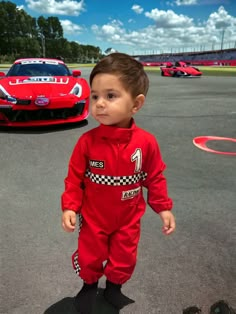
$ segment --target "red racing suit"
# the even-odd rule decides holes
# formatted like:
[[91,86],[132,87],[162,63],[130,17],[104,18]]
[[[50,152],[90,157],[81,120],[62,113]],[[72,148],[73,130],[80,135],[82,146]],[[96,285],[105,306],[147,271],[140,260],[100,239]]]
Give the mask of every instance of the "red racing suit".
[[147,202],[156,213],[166,210],[172,210],[172,200],[168,197],[166,180],[163,174],[165,166],[161,156],[158,144],[154,136],[140,128],[138,128],[133,120],[130,128],[126,129],[102,125],[87,132],[80,137],[73,151],[69,164],[68,174],[65,180],[65,190],[62,196],[62,210],[71,209],[82,216],[82,225],[78,239],[78,248],[72,257],[74,269],[85,282],[93,283],[104,275],[112,282],[118,284],[123,284],[131,277],[136,264],[137,248],[140,236],[140,219],[144,214],[146,206],[142,191],[143,187],[147,187]]

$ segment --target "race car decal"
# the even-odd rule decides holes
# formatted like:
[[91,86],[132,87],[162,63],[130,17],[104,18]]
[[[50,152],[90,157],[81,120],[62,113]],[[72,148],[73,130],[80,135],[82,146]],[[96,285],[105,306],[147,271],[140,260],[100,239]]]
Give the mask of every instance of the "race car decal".
[[59,63],[60,62],[53,61],[37,60],[24,60],[26,61],[21,61],[21,64],[44,64],[42,63],[47,64],[53,64],[58,65]]
[[23,84],[36,83],[46,83],[63,84],[68,84],[69,80],[68,78],[64,78],[48,77],[29,77],[25,79],[17,79],[13,81],[9,81],[9,85],[13,85],[11,86]]
[[42,106],[40,107],[48,105],[50,101],[47,97],[43,96],[38,96],[35,101],[35,104],[38,106]]

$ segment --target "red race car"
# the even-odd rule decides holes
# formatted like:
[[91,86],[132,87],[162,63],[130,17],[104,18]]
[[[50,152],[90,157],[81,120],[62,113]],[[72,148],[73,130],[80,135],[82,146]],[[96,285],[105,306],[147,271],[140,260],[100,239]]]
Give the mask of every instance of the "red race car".
[[20,127],[53,125],[57,124],[72,123],[78,122],[86,119],[89,113],[89,103],[90,89],[86,80],[80,77],[82,71],[78,70],[70,71],[62,60],[45,58],[25,58],[16,60],[7,73],[0,72],[0,126],[13,126]]
[[189,66],[184,62],[178,61],[180,62],[176,62],[174,66],[171,62],[167,62],[165,66],[161,66],[160,68],[162,77],[163,76],[172,77],[201,77],[202,73],[196,67],[190,66]]

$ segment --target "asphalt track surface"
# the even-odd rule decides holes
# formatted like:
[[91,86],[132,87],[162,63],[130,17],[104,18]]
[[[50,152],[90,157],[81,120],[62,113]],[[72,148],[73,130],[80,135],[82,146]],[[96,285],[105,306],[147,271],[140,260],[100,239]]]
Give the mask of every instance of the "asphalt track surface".
[[[177,223],[177,231],[168,237],[161,234],[161,219],[148,207],[142,221],[142,234],[138,254],[137,266],[131,280],[124,285],[123,292],[136,302],[123,308],[119,313],[142,314],[181,314],[184,308],[193,305],[201,306],[203,314],[207,314],[211,304],[220,299],[226,300],[236,308],[236,218],[236,157],[209,153],[195,147],[192,142],[194,137],[205,135],[236,138],[236,97],[235,78],[205,77],[193,79],[164,78],[154,73],[150,73],[150,90],[144,107],[136,117],[136,123],[156,135],[161,147],[163,157],[168,167],[165,173],[168,179],[169,192],[174,201],[174,211]],[[82,286],[82,281],[77,278],[71,267],[71,254],[76,247],[77,235],[64,233],[61,226],[60,196],[63,190],[69,157],[79,135],[97,125],[90,116],[87,124],[54,128],[23,130],[0,129],[0,147],[1,173],[0,180],[1,230],[1,314],[75,314],[72,305],[72,298]],[[236,143],[212,141],[209,145],[216,150],[236,152]],[[119,312],[106,305],[100,294],[95,313],[106,314],[115,314]],[[82,73],[87,79],[91,69],[83,69]],[[100,289],[104,288],[105,277],[99,283]]]

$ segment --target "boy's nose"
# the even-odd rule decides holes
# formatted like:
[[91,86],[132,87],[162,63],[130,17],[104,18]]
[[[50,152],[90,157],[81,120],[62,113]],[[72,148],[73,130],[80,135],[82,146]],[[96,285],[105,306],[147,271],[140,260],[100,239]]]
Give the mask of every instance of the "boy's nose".
[[96,103],[96,107],[99,108],[104,108],[105,107],[105,103],[104,99],[100,98],[99,98]]

